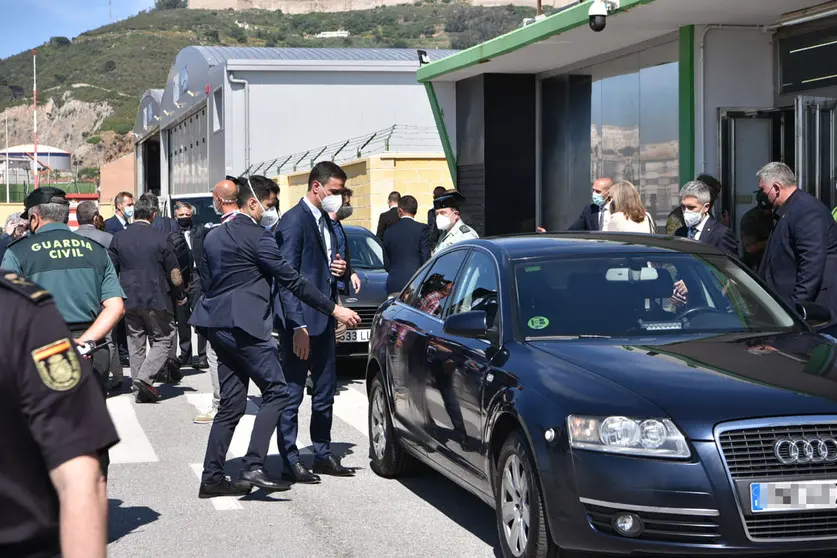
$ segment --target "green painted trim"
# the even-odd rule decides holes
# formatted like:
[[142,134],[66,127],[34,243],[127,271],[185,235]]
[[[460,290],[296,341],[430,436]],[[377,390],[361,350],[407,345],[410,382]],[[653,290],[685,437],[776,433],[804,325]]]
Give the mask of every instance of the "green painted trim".
[[679,33],[679,85],[678,89],[679,135],[679,179],[681,187],[695,177],[695,32],[694,25],[681,27]]
[[454,187],[456,187],[457,181],[457,169],[456,156],[453,150],[447,130],[442,109],[439,105],[434,86],[431,82],[424,83],[434,118],[440,137]]
[[[544,19],[437,61],[420,67],[417,73],[418,81],[425,82],[446,74],[479,64],[580,26],[588,24],[589,20],[588,16],[589,2],[585,1],[582,3],[558,12]],[[639,5],[648,4],[655,0],[623,0],[617,14],[626,11]]]

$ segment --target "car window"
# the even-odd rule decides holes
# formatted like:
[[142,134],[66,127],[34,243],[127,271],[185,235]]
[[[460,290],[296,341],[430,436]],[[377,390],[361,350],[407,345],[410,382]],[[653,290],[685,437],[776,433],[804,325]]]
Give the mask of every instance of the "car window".
[[701,256],[693,254],[638,255],[625,256],[583,257],[528,261],[515,266],[518,329],[527,338],[588,335],[613,336],[642,336],[678,333],[713,333],[802,330],[804,326],[732,259],[724,256]]
[[418,310],[437,317],[441,317],[450,296],[454,290],[457,274],[468,253],[468,250],[454,250],[443,255],[436,259],[421,285],[417,296],[413,302],[413,306]]
[[360,269],[367,269],[384,270],[384,251],[382,246],[376,237],[362,233],[350,232],[347,229],[346,234],[348,240],[351,257],[351,264],[353,268]]
[[418,272],[411,282],[401,293],[399,297],[399,301],[410,306],[414,306],[414,301],[416,300],[418,292],[420,291],[420,286],[425,274],[424,272]]
[[498,310],[498,280],[495,263],[491,256],[480,250],[474,250],[463,269],[447,313],[447,315],[471,311],[484,310],[487,314],[487,321],[489,328],[493,326]]

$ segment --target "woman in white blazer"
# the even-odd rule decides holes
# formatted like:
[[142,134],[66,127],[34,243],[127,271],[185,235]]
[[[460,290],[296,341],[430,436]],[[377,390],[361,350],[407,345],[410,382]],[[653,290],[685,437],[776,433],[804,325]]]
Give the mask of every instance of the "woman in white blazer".
[[631,183],[627,181],[620,181],[613,185],[609,191],[611,199],[611,214],[605,230],[609,232],[655,233],[655,226],[650,216],[643,206],[637,188]]

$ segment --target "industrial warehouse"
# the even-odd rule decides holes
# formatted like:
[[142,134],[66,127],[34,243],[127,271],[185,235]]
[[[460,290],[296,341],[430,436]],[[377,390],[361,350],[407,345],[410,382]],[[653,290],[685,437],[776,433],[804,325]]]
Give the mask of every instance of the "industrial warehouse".
[[[432,130],[436,151],[442,151],[435,128],[434,115],[422,84],[414,78],[420,62],[414,49],[329,49],[285,48],[187,47],[180,52],[173,64],[164,90],[150,90],[143,95],[135,126],[138,192],[155,191],[170,202],[189,197],[197,207],[208,206],[208,191],[216,181],[226,175],[242,175],[269,160],[309,150],[314,157],[317,148],[396,126]],[[438,60],[456,51],[430,51],[430,60]]]

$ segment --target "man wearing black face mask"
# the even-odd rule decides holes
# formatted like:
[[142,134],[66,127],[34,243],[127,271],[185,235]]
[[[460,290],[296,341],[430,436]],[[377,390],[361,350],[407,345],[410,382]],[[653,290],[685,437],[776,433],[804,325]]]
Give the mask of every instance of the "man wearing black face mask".
[[188,277],[189,282],[187,288],[188,304],[176,308],[176,314],[179,344],[179,355],[177,360],[181,366],[192,365],[198,369],[204,369],[208,367],[206,352],[206,339],[198,333],[197,359],[192,363],[193,350],[192,343],[192,328],[188,324],[191,314],[201,295],[200,277],[197,266],[203,257],[203,241],[207,228],[194,223],[194,207],[182,200],[175,203],[175,218],[191,254],[191,261],[192,269]]
[[765,194],[759,188],[755,193],[757,205],[746,212],[741,218],[741,244],[743,248],[742,261],[752,269],[757,270],[762,259],[767,242],[773,227],[773,220],[772,207]]

